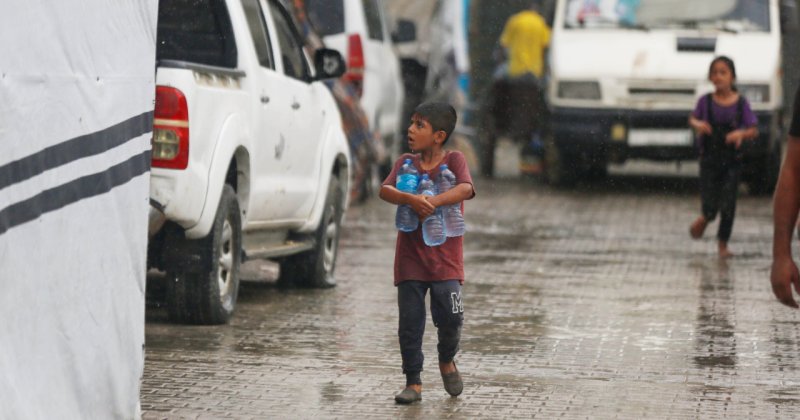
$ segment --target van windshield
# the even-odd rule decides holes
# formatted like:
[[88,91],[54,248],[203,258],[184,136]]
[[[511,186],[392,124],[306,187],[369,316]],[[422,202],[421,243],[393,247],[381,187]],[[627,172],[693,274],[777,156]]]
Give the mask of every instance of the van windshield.
[[706,0],[702,1],[692,0],[568,0],[565,8],[564,27],[570,29],[685,29],[714,30],[730,32],[770,32],[770,12],[768,0]]

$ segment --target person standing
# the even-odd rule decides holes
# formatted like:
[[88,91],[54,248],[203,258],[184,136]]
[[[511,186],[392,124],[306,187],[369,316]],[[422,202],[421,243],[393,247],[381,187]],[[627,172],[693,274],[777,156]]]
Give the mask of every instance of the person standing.
[[733,255],[728,246],[734,220],[741,168],[741,149],[743,142],[757,138],[757,118],[752,111],[748,101],[738,93],[735,86],[736,72],[733,60],[724,56],[720,56],[711,61],[708,79],[714,84],[715,90],[712,94],[705,95],[698,100],[696,107],[689,117],[689,125],[700,138],[700,183],[702,206],[702,213],[691,225],[689,230],[692,238],[697,239],[701,238],[709,222],[713,221],[718,212],[721,216],[717,235],[719,256],[724,259]]
[[508,65],[507,72],[509,77],[533,76],[536,80],[540,80],[544,74],[545,51],[550,41],[550,29],[544,19],[538,12],[539,8],[538,3],[534,3],[528,10],[524,10],[511,16],[506,23],[500,39],[501,46],[505,48],[508,59]]
[[794,101],[792,119],[787,142],[786,154],[780,172],[773,200],[773,223],[774,227],[773,240],[773,256],[770,277],[773,292],[775,296],[781,303],[794,308],[799,308],[793,296],[792,286],[800,293],[800,275],[791,254],[791,244],[793,229],[797,221],[800,208],[800,88],[798,88]]
[[[425,296],[429,291],[431,315],[438,332],[439,367],[445,389],[451,396],[458,396],[463,390],[462,380],[454,361],[459,345],[464,314],[461,291],[464,280],[463,253],[463,237],[451,237],[439,246],[427,246],[424,242],[421,226],[411,232],[398,231],[394,264],[394,282],[398,295],[399,323],[398,332],[403,372],[406,376],[406,388],[394,397],[397,403],[408,404],[422,400],[421,372],[423,368],[422,342],[426,321]],[[409,147],[415,154],[404,153],[396,162],[380,191],[380,198],[392,204],[411,206],[421,221],[434,213],[437,207],[461,203],[463,212],[463,201],[474,197],[475,192],[465,158],[461,152],[442,150],[455,127],[457,115],[451,104],[437,102],[426,102],[415,109],[408,132]],[[410,159],[421,175],[428,174],[431,179],[436,179],[443,163],[456,175],[456,185],[446,192],[433,196],[406,193],[395,188],[398,172],[405,159]]]
[[523,174],[535,174],[541,171],[541,156],[536,155],[536,150],[542,150],[541,139],[541,132],[546,121],[546,109],[544,97],[545,52],[550,40],[550,29],[545,20],[539,13],[539,3],[535,2],[530,8],[519,12],[508,18],[499,40],[506,62],[499,66],[495,72],[492,83],[487,95],[482,117],[484,127],[481,136],[483,158],[481,162],[481,172],[490,178],[494,173],[494,151],[498,137],[506,135],[516,142],[523,145],[521,152],[520,169]]

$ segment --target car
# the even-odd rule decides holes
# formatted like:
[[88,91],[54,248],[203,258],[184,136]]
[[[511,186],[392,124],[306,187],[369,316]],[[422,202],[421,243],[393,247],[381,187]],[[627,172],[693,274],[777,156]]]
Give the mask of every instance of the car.
[[167,306],[171,317],[178,321],[203,324],[227,323],[234,310],[239,288],[239,268],[244,258],[274,259],[280,263],[280,283],[316,287],[333,287],[340,228],[348,202],[351,162],[338,108],[323,80],[341,77],[346,66],[339,52],[327,48],[316,51],[313,64],[306,55],[300,37],[287,10],[276,0],[161,0],[158,8],[156,90],[150,195],[151,205],[151,235],[148,247],[148,265],[167,273]]
[[395,50],[387,24],[387,15],[381,0],[305,0],[306,15],[327,46],[344,54],[348,69],[343,77],[354,85],[360,97],[360,103],[367,115],[371,130],[379,135],[384,143],[387,161],[382,162],[383,168],[390,168],[392,160],[399,156],[403,142],[400,134],[405,132],[405,122],[402,118],[404,91],[400,69],[400,62]]

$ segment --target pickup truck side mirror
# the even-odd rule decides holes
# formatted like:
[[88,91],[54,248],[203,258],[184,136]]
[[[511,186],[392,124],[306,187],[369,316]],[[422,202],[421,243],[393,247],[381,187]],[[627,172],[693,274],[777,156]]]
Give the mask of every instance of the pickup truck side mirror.
[[403,43],[416,41],[417,36],[416,31],[416,27],[415,23],[409,20],[403,19],[398,19],[396,23],[396,27],[394,32],[392,34],[392,41],[395,43]]
[[314,57],[315,73],[316,73],[315,80],[320,80],[337,78],[343,75],[346,70],[346,65],[341,54],[336,50],[325,48],[321,48],[315,51]]

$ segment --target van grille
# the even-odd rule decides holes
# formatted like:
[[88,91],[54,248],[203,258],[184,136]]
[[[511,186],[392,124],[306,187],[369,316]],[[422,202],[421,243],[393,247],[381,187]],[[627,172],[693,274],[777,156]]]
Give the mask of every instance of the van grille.
[[686,96],[693,97],[695,92],[693,88],[653,88],[631,87],[628,90],[630,95],[634,97],[639,96]]

